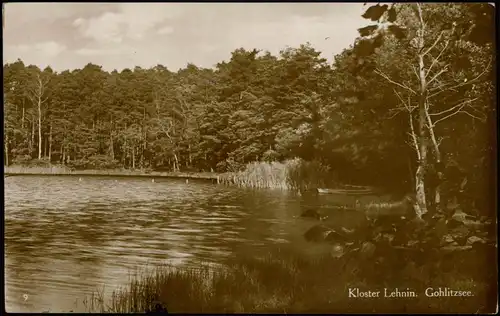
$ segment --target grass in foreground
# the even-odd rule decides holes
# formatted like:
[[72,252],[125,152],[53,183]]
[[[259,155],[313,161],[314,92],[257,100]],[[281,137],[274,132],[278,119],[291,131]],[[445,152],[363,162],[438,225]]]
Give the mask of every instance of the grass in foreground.
[[[132,279],[126,288],[116,290],[108,300],[104,299],[102,294],[87,300],[86,306],[89,312],[112,312],[119,313],[142,312],[151,308],[155,302],[160,302],[172,313],[347,313],[408,313],[450,312],[463,313],[492,312],[495,305],[496,288],[494,284],[496,279],[485,275],[484,261],[470,255],[459,258],[443,257],[441,262],[434,261],[419,266],[412,262],[403,263],[403,268],[395,269],[389,261],[384,263],[365,261],[358,257],[344,257],[336,259],[329,256],[314,260],[308,260],[291,255],[280,253],[261,258],[246,258],[231,262],[224,268],[209,269],[206,265],[199,268],[177,268],[165,265]],[[412,298],[349,298],[349,288],[358,288],[362,291],[381,291],[383,297],[384,288],[404,290],[408,288],[415,290],[419,296]],[[455,297],[428,298],[424,295],[427,287],[446,287],[456,290],[471,290],[474,296],[465,298]],[[442,268],[445,263],[448,263],[447,269]],[[492,271],[496,265],[491,263]]]

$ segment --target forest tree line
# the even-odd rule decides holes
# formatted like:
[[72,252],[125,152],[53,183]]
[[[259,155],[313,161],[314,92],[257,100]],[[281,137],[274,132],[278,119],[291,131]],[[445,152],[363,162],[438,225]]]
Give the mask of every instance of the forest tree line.
[[183,171],[234,171],[253,161],[282,161],[297,157],[329,166],[341,181],[414,186],[421,162],[425,162],[426,177],[434,166],[453,166],[469,175],[469,183],[485,181],[493,150],[495,125],[495,81],[494,8],[484,3],[440,3],[436,4],[400,4],[371,6],[363,16],[372,25],[359,29],[360,37],[329,64],[310,44],[284,49],[277,55],[257,49],[238,49],[232,52],[230,60],[218,63],[214,69],[200,68],[193,64],[174,72],[161,65],[146,69],[138,67],[109,72],[91,63],[82,68],[57,72],[48,67],[43,70],[20,61],[4,64],[4,164],[32,164],[38,161],[54,164],[63,164],[75,169],[104,169],[117,168]]

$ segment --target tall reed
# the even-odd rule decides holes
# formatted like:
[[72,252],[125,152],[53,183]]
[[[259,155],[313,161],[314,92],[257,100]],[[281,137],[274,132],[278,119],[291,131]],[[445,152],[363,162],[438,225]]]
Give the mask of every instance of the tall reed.
[[307,162],[296,158],[282,162],[268,162],[262,161],[249,163],[243,171],[226,173],[220,176],[221,183],[251,188],[267,188],[287,190],[312,189],[332,184],[329,169],[316,162]]
[[287,167],[286,163],[274,162],[252,162],[246,166],[245,170],[231,173],[226,173],[221,176],[221,183],[226,184],[235,185],[243,187],[256,188],[264,188],[281,189],[285,190],[289,189],[289,186],[287,174]]

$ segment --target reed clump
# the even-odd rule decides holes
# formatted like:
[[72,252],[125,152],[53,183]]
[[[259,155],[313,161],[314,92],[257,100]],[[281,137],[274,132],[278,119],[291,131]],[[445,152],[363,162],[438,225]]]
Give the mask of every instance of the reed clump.
[[273,162],[253,162],[248,164],[244,170],[238,172],[226,173],[221,176],[221,183],[231,185],[236,185],[241,187],[256,188],[266,188],[287,190],[289,189],[287,163]]
[[243,171],[226,173],[220,176],[221,183],[231,185],[250,188],[266,188],[286,190],[307,190],[320,187],[324,187],[330,184],[332,177],[328,176],[331,174],[328,168],[317,162],[307,162],[296,158],[282,162],[271,161],[273,162],[259,161],[253,162],[248,164]]

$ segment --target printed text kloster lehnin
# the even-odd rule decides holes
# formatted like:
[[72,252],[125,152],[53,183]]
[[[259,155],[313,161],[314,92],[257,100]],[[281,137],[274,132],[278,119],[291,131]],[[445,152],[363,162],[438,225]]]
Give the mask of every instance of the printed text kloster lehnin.
[[[389,288],[385,288],[382,290],[378,290],[374,291],[370,290],[362,290],[359,288],[348,288],[348,297],[351,298],[408,298],[417,297],[420,295],[414,290],[409,288],[401,289],[395,288],[391,289]],[[455,290],[445,287],[434,288],[430,287],[425,290],[423,294],[428,297],[432,298],[445,297],[469,297],[474,295],[469,291],[465,291]]]

